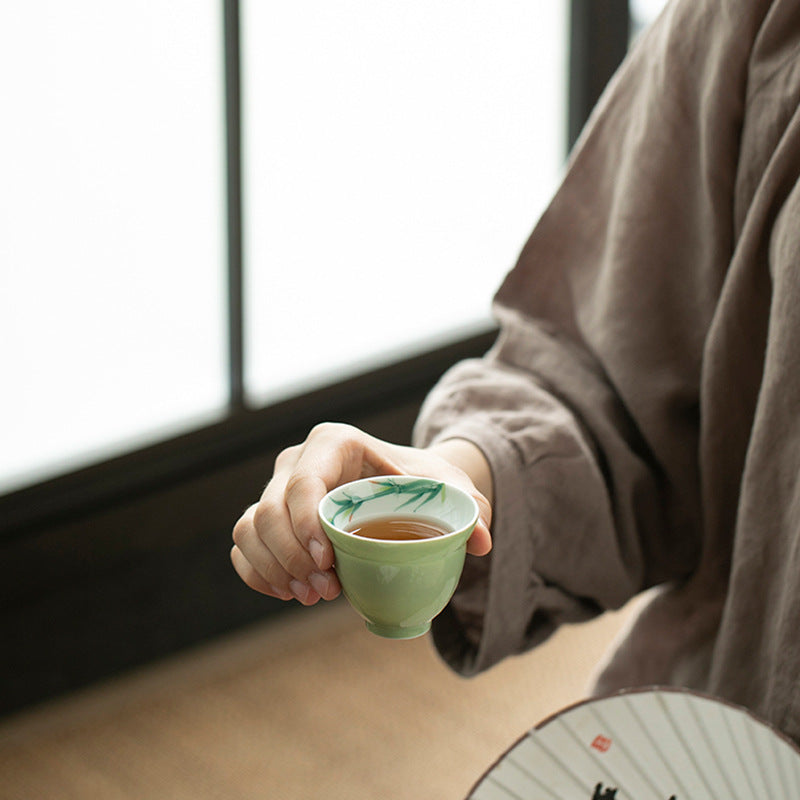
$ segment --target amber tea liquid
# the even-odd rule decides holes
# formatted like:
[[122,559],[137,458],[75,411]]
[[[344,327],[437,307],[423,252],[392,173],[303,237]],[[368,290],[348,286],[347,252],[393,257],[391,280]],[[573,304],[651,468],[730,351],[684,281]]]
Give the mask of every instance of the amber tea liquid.
[[452,532],[440,523],[413,516],[407,517],[391,517],[368,520],[348,529],[350,533],[367,538],[385,540],[416,540],[433,538]]

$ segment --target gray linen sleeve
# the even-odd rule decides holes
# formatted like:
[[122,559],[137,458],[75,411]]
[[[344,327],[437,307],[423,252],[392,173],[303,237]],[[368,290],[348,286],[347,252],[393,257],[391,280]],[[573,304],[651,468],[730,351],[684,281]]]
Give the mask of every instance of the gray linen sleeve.
[[607,90],[571,157],[563,182],[494,300],[501,335],[485,358],[460,364],[446,374],[424,403],[415,431],[415,445],[459,437],[477,443],[490,463],[495,487],[492,554],[469,559],[454,599],[434,623],[434,641],[444,657],[457,671],[472,674],[544,640],[561,622],[582,620],[623,603],[645,588],[686,579],[697,566],[702,551],[702,480],[698,458],[704,347],[734,245],[733,207],[749,56],[754,36],[770,4],[676,0],[639,42]]
[[[648,573],[648,555],[637,530],[642,522],[654,530],[659,522],[636,517],[656,516],[660,504],[648,465],[623,438],[632,432],[609,392],[568,345],[530,330],[522,321],[507,321],[497,345],[484,359],[462,362],[446,374],[428,398],[415,428],[415,444],[423,446],[442,439],[465,438],[480,446],[491,466],[495,490],[492,553],[482,558],[469,556],[456,596],[433,624],[434,643],[448,663],[463,674],[473,674],[543,641],[562,623],[586,620],[606,609],[619,607],[646,584],[661,580],[665,575]],[[591,433],[576,411],[527,371],[512,365],[533,348],[541,358],[559,360],[561,387],[581,394],[605,421],[606,452],[615,447],[613,477]],[[690,553],[675,553],[678,560],[686,560]]]

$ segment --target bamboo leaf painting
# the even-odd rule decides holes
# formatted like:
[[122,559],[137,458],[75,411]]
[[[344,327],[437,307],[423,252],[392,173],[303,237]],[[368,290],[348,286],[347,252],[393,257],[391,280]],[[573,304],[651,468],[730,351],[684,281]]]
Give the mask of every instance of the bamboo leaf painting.
[[380,498],[396,495],[401,502],[394,510],[399,511],[410,506],[414,506],[411,510],[415,512],[438,496],[443,500],[445,496],[445,484],[423,479],[406,482],[401,482],[391,479],[384,479],[371,482],[382,488],[370,495],[359,497],[344,493],[343,499],[330,498],[338,508],[331,520],[335,524],[338,517],[344,513],[349,520],[365,504]]

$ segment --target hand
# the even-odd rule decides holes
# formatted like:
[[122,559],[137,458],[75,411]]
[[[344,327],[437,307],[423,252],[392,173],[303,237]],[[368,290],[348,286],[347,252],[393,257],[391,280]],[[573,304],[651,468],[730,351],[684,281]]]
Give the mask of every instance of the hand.
[[377,439],[351,426],[334,423],[324,423],[312,429],[304,443],[282,451],[276,460],[274,473],[257,503],[249,507],[234,527],[231,560],[236,571],[249,588],[285,600],[294,598],[306,605],[312,605],[320,599],[333,600],[342,590],[333,568],[334,554],[317,518],[317,505],[328,491],[345,482],[375,475],[409,474],[430,477],[457,485],[472,495],[479,505],[479,519],[468,543],[467,551],[475,555],[485,555],[491,548],[490,528],[492,487],[489,466],[479,448],[466,440],[449,440],[427,449],[400,446]]

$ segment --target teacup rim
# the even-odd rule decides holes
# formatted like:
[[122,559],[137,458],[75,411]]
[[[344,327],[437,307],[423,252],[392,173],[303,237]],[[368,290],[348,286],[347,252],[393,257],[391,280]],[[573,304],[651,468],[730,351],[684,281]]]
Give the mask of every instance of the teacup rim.
[[[480,512],[478,504],[474,497],[464,489],[447,481],[420,475],[391,475],[385,474],[356,479],[339,485],[328,491],[318,503],[318,517],[338,533],[355,541],[367,541],[394,547],[399,546],[403,547],[408,546],[424,547],[445,541],[463,534],[467,530],[473,528],[477,522]],[[454,530],[439,535],[424,539],[389,540],[363,536],[347,530],[334,523],[323,513],[322,506],[326,499],[333,493],[358,484],[363,484],[386,478],[399,479],[404,482],[410,482],[414,480],[422,480],[443,485],[449,490],[453,490],[466,498],[472,507],[472,513],[468,522]],[[378,518],[386,515],[377,513],[373,518]],[[429,519],[436,519],[436,515],[430,515]]]

